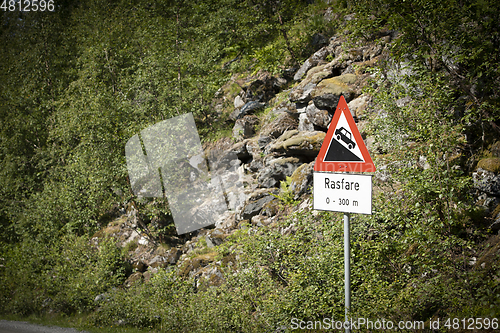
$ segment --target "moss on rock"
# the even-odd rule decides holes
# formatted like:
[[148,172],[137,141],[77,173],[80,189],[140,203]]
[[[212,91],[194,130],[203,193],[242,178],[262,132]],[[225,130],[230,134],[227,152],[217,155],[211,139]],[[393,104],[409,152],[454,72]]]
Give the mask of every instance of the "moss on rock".
[[312,93],[313,97],[329,94],[337,95],[346,94],[350,93],[352,89],[348,85],[354,84],[357,80],[357,76],[354,74],[347,74],[343,75],[323,80],[319,83],[316,88]]
[[290,189],[294,195],[294,199],[298,199],[299,196],[307,191],[307,188],[312,181],[313,164],[304,164],[297,168],[294,172],[291,177],[290,185]]
[[193,272],[197,270],[201,267],[206,267],[209,263],[214,261],[218,254],[216,251],[211,251],[211,252],[199,255],[191,259],[186,260],[179,269],[178,275],[182,277],[189,277],[189,273],[193,271]]
[[279,140],[272,148],[272,151],[283,153],[289,155],[293,155],[295,154],[300,155],[315,156],[318,154],[326,134],[323,132],[316,131],[314,132],[303,132],[293,136],[283,141]]
[[272,164],[281,165],[285,165],[288,163],[295,164],[300,163],[300,159],[292,156],[293,157],[280,158],[273,160],[269,163],[272,165]]
[[270,217],[274,216],[278,213],[280,208],[279,205],[279,200],[273,200],[271,201],[266,203],[263,207],[262,211],[263,215]]
[[500,158],[496,157],[492,157],[488,158],[485,158],[480,160],[477,166],[479,168],[489,171],[497,173],[500,172]]
[[261,136],[270,136],[276,138],[280,136],[287,131],[293,130],[297,129],[298,125],[297,119],[285,112],[280,115],[274,120],[268,124],[263,126],[261,132]]

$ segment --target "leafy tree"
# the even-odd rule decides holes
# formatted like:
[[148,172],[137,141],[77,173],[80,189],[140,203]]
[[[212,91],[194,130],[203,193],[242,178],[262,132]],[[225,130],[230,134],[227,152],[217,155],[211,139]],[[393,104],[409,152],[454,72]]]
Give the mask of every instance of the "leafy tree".
[[55,109],[54,103],[72,78],[71,67],[71,59],[75,51],[72,45],[72,36],[67,33],[67,23],[65,17],[68,8],[72,7],[72,1],[64,1],[65,9],[57,13],[37,12],[22,13],[14,12],[3,12],[0,30],[0,40],[2,44],[0,71],[0,121],[2,125],[0,131],[0,162],[1,166],[0,183],[0,199],[2,208],[0,219],[5,231],[1,237],[5,240],[14,240],[19,233],[15,224],[26,210],[26,201],[33,192],[41,190],[48,166],[43,152],[46,147],[50,124],[49,119]]
[[384,26],[397,32],[398,36],[391,49],[392,54],[397,61],[409,62],[415,69],[432,73],[445,72],[457,98],[461,102],[461,106],[455,108],[459,119],[466,127],[469,143],[477,145],[476,138],[481,146],[488,139],[486,125],[498,134],[499,106],[498,80],[500,76],[499,65],[500,31],[499,33],[500,11],[498,2],[481,0],[433,1],[422,0],[414,1],[403,1],[382,0],[378,1],[352,1],[352,8],[358,15],[352,26],[359,34],[369,38],[373,37],[380,28]]

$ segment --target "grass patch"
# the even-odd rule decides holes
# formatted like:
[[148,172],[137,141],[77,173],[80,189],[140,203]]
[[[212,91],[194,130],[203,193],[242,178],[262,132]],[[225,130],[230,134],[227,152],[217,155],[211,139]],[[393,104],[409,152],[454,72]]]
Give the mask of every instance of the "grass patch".
[[138,245],[138,241],[139,240],[135,239],[126,244],[123,249],[123,253],[127,254],[128,253],[133,251],[137,249]]

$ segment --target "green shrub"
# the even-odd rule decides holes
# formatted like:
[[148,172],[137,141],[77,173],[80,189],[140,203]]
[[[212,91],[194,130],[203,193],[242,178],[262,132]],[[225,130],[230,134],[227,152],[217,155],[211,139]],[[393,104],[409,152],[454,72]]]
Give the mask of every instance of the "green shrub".
[[123,282],[124,276],[124,270],[120,254],[120,250],[113,241],[108,239],[102,240],[98,247],[92,246],[85,237],[68,236],[53,244],[41,244],[26,240],[9,248],[5,254],[5,266],[0,277],[0,284],[2,292],[1,304],[1,312],[25,315],[50,311],[61,312],[68,314],[87,311],[94,308],[94,300],[96,296]]
[[297,203],[297,202],[294,198],[294,194],[292,190],[291,191],[290,186],[292,179],[292,178],[287,176],[285,180],[280,182],[280,190],[278,195],[272,194],[271,192],[271,195],[275,197],[281,201],[281,203],[286,205],[293,204]]

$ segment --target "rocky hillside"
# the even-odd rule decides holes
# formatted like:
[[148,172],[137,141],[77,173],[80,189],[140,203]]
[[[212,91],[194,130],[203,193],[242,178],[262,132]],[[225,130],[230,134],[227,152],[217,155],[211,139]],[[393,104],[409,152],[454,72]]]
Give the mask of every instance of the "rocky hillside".
[[[357,121],[362,133],[368,119],[369,96],[362,94],[362,89],[371,75],[364,71],[384,56],[384,51],[391,40],[391,33],[387,32],[382,39],[383,43],[349,48],[339,37],[333,37],[328,41],[323,37],[324,45],[298,68],[287,70],[284,76],[276,76],[261,71],[253,75],[236,75],[217,93],[216,106],[223,118],[225,113],[233,123],[232,137],[205,144],[204,150],[209,156],[216,151],[222,161],[226,156],[237,155],[239,165],[234,174],[244,186],[227,190],[226,196],[241,196],[237,206],[216,223],[213,229],[200,230],[185,237],[172,237],[168,240],[169,246],[161,245],[148,236],[147,226],[138,221],[138,215],[136,209],[122,210],[124,215],[113,221],[99,234],[110,234],[118,238],[122,247],[130,249],[129,253],[132,273],[124,284],[128,286],[138,280],[148,280],[159,268],[176,267],[183,276],[220,283],[224,278],[218,267],[222,263],[215,261],[215,252],[205,250],[221,244],[226,237],[240,228],[273,228],[280,216],[289,214],[294,210],[311,210],[312,169],[341,94],[345,97],[352,114]],[[193,256],[195,251],[208,252]],[[291,233],[290,228],[282,233]],[[372,139],[366,137],[368,145]]]
[[[242,229],[252,233],[261,228],[278,228],[282,235],[294,233],[294,224],[281,228],[277,222],[295,212],[312,211],[312,172],[315,161],[339,99],[343,95],[371,154],[375,158],[377,169],[374,179],[376,191],[380,191],[388,180],[387,166],[373,136],[369,136],[369,123],[382,112],[373,108],[370,95],[362,92],[368,82],[374,78],[370,71],[379,61],[388,59],[388,48],[396,33],[392,31],[381,32],[378,41],[358,46],[349,45],[339,37],[330,38],[300,66],[284,72],[283,76],[274,76],[267,72],[234,75],[232,79],[217,92],[214,104],[221,119],[228,118],[233,124],[232,135],[204,145],[205,153],[221,161],[230,156],[237,156],[237,164],[232,174],[240,185],[226,190],[226,197],[237,197],[236,204],[212,228],[202,229],[187,235],[166,237],[160,241],[151,235],[149,229],[166,221],[154,220],[149,227],[142,221],[134,205],[120,209],[121,214],[94,238],[95,243],[104,234],[113,235],[127,252],[130,270],[124,286],[128,288],[139,281],[148,281],[161,268],[172,269],[184,278],[194,278],[197,284],[221,285],[225,280],[221,266],[237,265],[238,256],[233,254],[221,258],[214,248],[222,244],[227,237]],[[491,156],[480,160],[473,174],[476,204],[483,210],[484,222],[494,232],[500,230],[499,196],[500,192],[500,151],[498,141],[491,149]],[[431,168],[422,155],[415,163],[421,171]],[[488,259],[473,257],[470,262],[484,262]],[[403,99],[396,102],[403,106],[408,100]],[[499,241],[494,237],[494,245]]]

